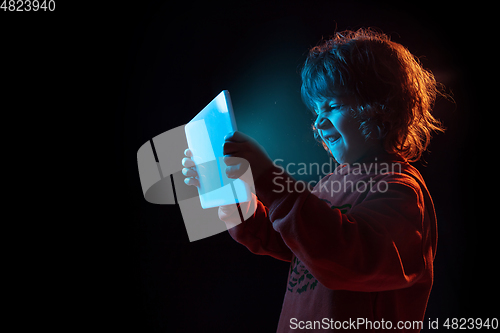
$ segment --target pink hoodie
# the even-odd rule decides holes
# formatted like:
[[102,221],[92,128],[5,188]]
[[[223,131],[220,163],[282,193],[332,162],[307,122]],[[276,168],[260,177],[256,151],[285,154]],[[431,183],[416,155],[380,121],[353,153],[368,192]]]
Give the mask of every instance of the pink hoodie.
[[[295,181],[279,168],[274,167],[260,177],[255,185],[258,199],[250,204],[258,206],[252,217],[229,230],[232,237],[255,254],[268,255],[291,263],[279,325],[277,332],[318,332],[351,330],[358,332],[420,332],[433,280],[433,264],[437,241],[437,227],[433,203],[421,175],[414,167],[391,154],[359,166],[341,165],[319,182],[312,191],[290,192],[286,188],[294,188]],[[219,211],[220,218],[230,226],[239,218],[239,212],[222,207]],[[248,204],[241,204],[241,209],[252,209]]]

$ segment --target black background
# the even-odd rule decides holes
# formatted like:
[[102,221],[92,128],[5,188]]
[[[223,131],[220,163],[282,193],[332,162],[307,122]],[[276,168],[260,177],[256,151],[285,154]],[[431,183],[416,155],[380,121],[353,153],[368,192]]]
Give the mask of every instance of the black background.
[[288,264],[270,258],[253,255],[226,233],[189,243],[178,206],[152,205],[143,199],[136,163],[136,151],[147,140],[172,128],[185,124],[224,88],[231,92],[239,129],[257,139],[268,151],[272,158],[281,158],[288,162],[326,161],[326,153],[313,141],[308,115],[300,100],[299,69],[309,48],[338,31],[366,27],[379,28],[420,58],[425,68],[430,68],[453,95],[456,104],[439,98],[434,112],[447,128],[447,133],[436,135],[425,158],[427,165],[415,164],[425,177],[435,203],[439,229],[438,249],[435,264],[435,284],[430,297],[425,320],[439,318],[441,322],[450,317],[491,317],[497,315],[493,286],[496,258],[493,252],[491,227],[477,213],[485,208],[475,191],[483,172],[475,167],[479,155],[473,143],[474,120],[479,108],[475,101],[477,88],[475,72],[470,60],[478,46],[473,43],[476,12],[458,2],[452,8],[430,3],[397,4],[352,1],[254,1],[188,3],[144,1],[117,7],[105,14],[97,38],[102,42],[102,48],[90,43],[90,49],[101,54],[102,76],[106,106],[101,109],[106,117],[111,117],[112,140],[105,143],[115,163],[110,169],[115,181],[106,184],[113,196],[97,219],[111,234],[104,239],[105,248],[103,272],[97,279],[96,307],[111,327],[140,332],[275,332],[285,290]]

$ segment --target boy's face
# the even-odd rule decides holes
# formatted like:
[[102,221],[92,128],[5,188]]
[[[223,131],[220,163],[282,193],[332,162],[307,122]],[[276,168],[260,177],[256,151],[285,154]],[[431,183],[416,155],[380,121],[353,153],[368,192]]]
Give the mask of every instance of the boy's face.
[[375,153],[382,149],[380,140],[370,139],[366,140],[359,127],[359,122],[349,114],[352,103],[346,98],[332,97],[321,101],[317,101],[315,107],[317,118],[314,124],[320,136],[327,146],[338,164],[360,162],[368,153]]

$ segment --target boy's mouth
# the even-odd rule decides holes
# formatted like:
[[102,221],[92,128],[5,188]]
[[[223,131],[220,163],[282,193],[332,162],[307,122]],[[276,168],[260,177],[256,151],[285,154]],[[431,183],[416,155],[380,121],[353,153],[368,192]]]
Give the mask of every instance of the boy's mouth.
[[340,140],[341,136],[341,135],[337,133],[338,134],[332,134],[324,136],[324,140],[328,142],[330,144],[334,144],[338,142]]

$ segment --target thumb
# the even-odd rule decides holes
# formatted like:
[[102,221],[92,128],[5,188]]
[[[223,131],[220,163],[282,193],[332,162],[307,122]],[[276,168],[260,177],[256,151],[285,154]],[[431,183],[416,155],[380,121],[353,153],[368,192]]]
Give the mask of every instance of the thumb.
[[238,142],[253,141],[255,140],[251,137],[239,131],[233,131],[235,132],[231,132],[224,137],[225,142],[226,141],[233,142]]

